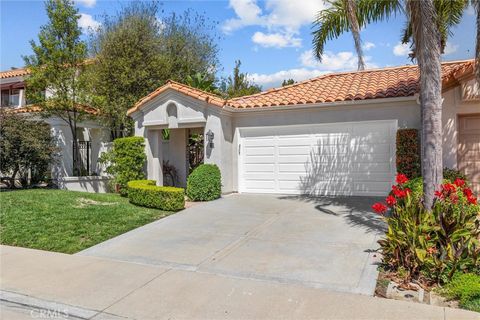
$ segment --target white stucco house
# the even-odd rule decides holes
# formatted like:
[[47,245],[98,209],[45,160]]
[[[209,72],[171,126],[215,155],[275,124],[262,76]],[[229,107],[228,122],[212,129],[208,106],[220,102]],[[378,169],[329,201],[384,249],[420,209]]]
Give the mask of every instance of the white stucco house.
[[[148,178],[156,180],[159,185],[163,183],[162,164],[166,159],[177,168],[180,186],[185,184],[189,166],[187,152],[188,137],[193,133],[204,133],[204,162],[217,164],[221,170],[223,192],[334,195],[385,195],[394,181],[396,171],[395,158],[395,143],[397,128],[421,128],[421,117],[418,97],[419,87],[417,66],[401,66],[357,72],[332,73],[302,82],[253,95],[227,100],[185,85],[171,81],[142,99],[127,112],[135,120],[135,135],[145,137],[148,160],[147,166]],[[443,167],[458,168],[466,173],[472,181],[477,192],[480,188],[480,94],[474,80],[474,60],[443,62]],[[162,129],[170,128],[170,141],[162,141]]]
[[[77,176],[73,171],[73,159],[74,155],[73,146],[73,138],[69,127],[67,123],[61,119],[54,117],[47,118],[42,120],[50,125],[53,134],[56,138],[59,149],[59,160],[52,166],[51,176],[53,181],[59,188],[79,191],[102,192],[106,192],[108,177],[102,176],[103,168],[98,161],[99,156],[108,148],[110,140],[110,131],[98,121],[95,110],[87,107],[86,111],[91,115],[90,119],[78,123],[77,134],[79,143],[82,171],[82,176]],[[25,93],[25,79],[29,74],[28,69],[14,69],[0,72],[1,108],[9,108],[11,112],[19,113],[29,115],[37,119],[41,118],[38,115],[39,108],[28,103]]]

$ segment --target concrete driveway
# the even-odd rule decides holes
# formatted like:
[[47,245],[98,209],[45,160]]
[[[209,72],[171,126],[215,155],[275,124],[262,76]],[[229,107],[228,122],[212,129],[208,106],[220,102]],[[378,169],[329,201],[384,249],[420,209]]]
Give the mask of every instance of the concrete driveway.
[[190,208],[112,239],[83,251],[77,255],[100,257],[110,259],[191,271],[204,274],[224,275],[238,278],[264,280],[371,295],[374,291],[376,276],[376,253],[371,251],[377,248],[376,242],[384,227],[382,221],[370,211],[370,205],[379,199],[361,197],[311,198],[294,196],[233,194],[212,202],[197,204]]

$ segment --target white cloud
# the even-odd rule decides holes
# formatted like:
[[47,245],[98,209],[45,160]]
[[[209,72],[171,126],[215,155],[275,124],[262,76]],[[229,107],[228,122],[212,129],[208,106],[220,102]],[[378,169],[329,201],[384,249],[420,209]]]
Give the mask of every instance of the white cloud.
[[273,87],[279,86],[283,80],[288,79],[293,79],[296,81],[300,81],[319,76],[323,74],[328,73],[327,71],[315,70],[317,69],[312,70],[305,68],[300,68],[296,69],[292,69],[279,71],[271,74],[262,74],[254,73],[248,75],[249,79],[262,86],[263,89],[267,89]]
[[75,0],[75,2],[86,7],[89,7],[90,8],[95,6],[96,2],[96,0]]
[[[266,47],[271,47],[300,46],[300,39],[298,38],[299,30],[303,25],[310,25],[318,12],[327,7],[322,0],[302,0],[301,5],[297,2],[289,0],[266,0],[263,10],[258,4],[256,0],[230,0],[229,5],[234,11],[237,17],[226,20],[222,26],[223,32],[229,34],[241,28],[249,26],[258,26],[267,30],[267,33],[257,31],[252,38],[256,43]],[[288,45],[285,45],[285,41],[279,38],[287,39]],[[281,44],[279,45],[272,45],[272,41]],[[265,46],[261,43],[269,43]],[[275,38],[271,35],[275,35]]]
[[460,45],[453,44],[447,41],[444,51],[444,55],[448,55],[454,53],[458,50],[459,46]]
[[296,37],[290,34],[274,33],[267,34],[257,31],[252,37],[252,41],[257,44],[263,47],[273,47],[277,48],[292,47],[301,47],[301,38]]
[[377,46],[373,43],[371,42],[368,42],[364,43],[362,47],[364,51],[369,51],[371,49],[376,47]]
[[260,14],[261,16],[262,11],[258,5],[256,4],[256,0],[230,0],[230,6],[235,12],[238,18],[234,18],[226,20],[223,25],[222,28],[225,33],[230,33],[236,30],[245,26],[260,24],[262,24]]
[[404,44],[399,42],[398,44],[394,46],[393,50],[393,54],[396,56],[406,56],[411,52],[410,45],[411,44]]
[[[312,50],[307,50],[300,55],[300,61],[303,66],[311,68],[315,68],[324,71],[341,71],[356,70],[358,61],[356,54],[350,51],[347,51],[335,53],[327,51],[323,54],[321,62],[316,59]],[[364,59],[366,63],[366,68],[374,68],[378,67],[375,63],[371,62],[371,57],[367,56]]]
[[95,29],[99,27],[101,24],[101,23],[95,20],[91,15],[82,13],[80,14],[80,18],[78,21],[79,27],[83,29],[83,31],[86,31],[91,28],[91,29]]

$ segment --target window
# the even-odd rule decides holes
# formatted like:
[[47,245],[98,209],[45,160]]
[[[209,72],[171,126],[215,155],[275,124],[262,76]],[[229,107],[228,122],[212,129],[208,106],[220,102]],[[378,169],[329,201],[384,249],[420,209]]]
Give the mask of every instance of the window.
[[1,105],[2,107],[10,105],[9,104],[9,90],[1,90]]
[[20,104],[20,99],[19,101],[20,95],[20,90],[18,89],[12,89],[11,91],[9,104],[12,106],[19,106]]

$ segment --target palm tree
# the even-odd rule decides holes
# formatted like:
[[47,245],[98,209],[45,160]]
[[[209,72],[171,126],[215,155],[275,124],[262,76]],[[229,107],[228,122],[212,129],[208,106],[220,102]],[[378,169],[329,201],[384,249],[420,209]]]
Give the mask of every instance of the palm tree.
[[[443,51],[452,26],[458,23],[468,3],[467,0],[356,0],[355,14],[348,14],[347,9],[348,2],[353,0],[330,0],[331,7],[319,13],[314,24],[317,28],[313,33],[314,37],[313,42],[316,55],[320,60],[323,54],[325,43],[329,40],[339,37],[342,33],[350,31],[359,39],[358,30],[351,21],[352,16],[356,17],[360,29],[370,23],[387,19],[395,14],[404,13],[407,17],[407,23],[404,29],[402,39],[405,44],[412,40],[412,57],[417,60],[420,72],[420,95],[422,122],[422,170],[424,189],[424,207],[429,208],[433,206],[434,191],[439,188],[443,178],[442,167],[442,147],[441,98],[441,66],[440,55]],[[471,0],[477,9],[477,23],[479,24],[480,7],[479,0]],[[480,58],[480,49],[477,41],[477,58]],[[357,54],[363,54],[357,50]]]

